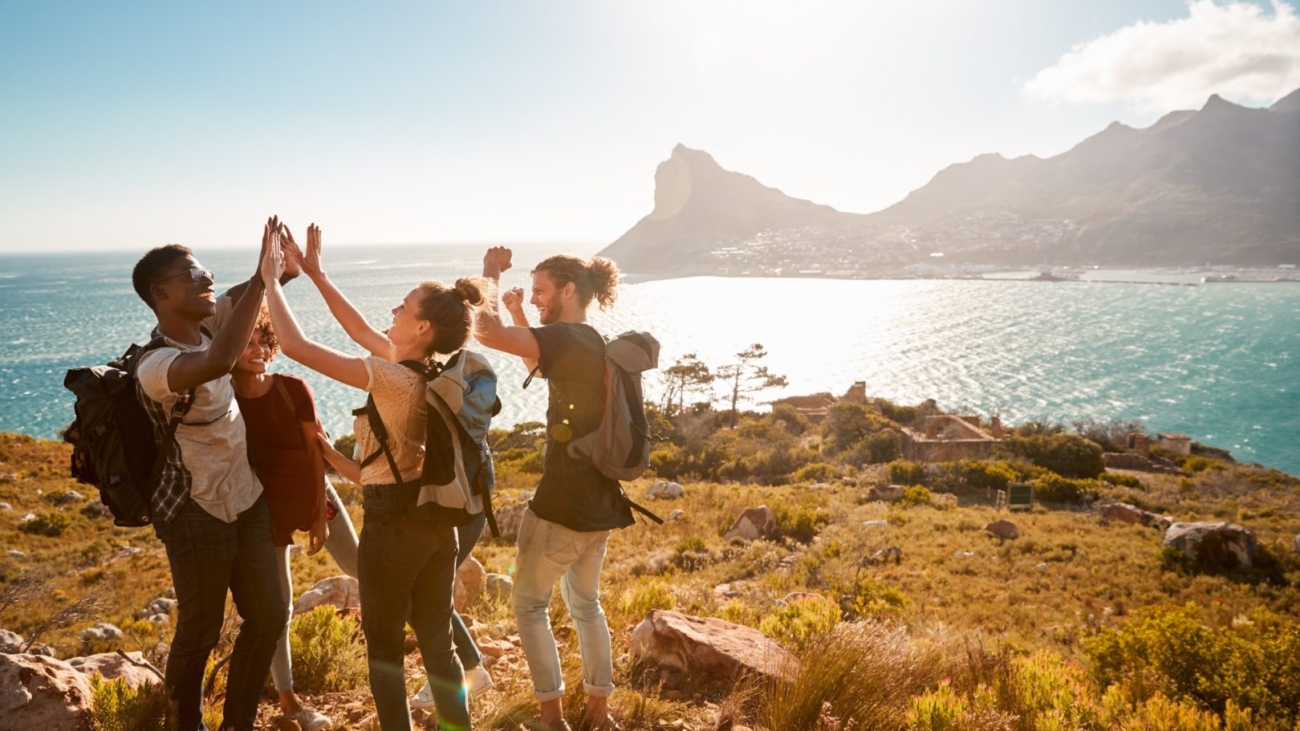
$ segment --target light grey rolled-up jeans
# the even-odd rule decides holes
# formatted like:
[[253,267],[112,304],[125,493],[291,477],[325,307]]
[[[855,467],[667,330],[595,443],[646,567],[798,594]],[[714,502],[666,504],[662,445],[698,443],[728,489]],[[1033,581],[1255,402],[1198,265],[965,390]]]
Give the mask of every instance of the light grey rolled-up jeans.
[[[349,515],[327,477],[326,500],[337,510],[334,519],[328,522],[329,534],[325,543],[325,549],[346,575],[357,578],[358,537]],[[277,643],[271,666],[272,679],[277,692],[291,690],[293,685],[289,632],[287,624]],[[278,553],[276,565],[283,597],[289,605],[289,615],[292,619],[293,596],[290,563],[290,544],[282,547],[275,547]]]

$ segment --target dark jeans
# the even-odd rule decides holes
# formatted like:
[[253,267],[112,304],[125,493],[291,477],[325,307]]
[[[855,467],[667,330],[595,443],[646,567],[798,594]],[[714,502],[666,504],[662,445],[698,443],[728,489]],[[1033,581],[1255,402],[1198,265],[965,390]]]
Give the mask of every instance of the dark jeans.
[[226,523],[212,516],[192,501],[187,502],[172,522],[154,526],[166,549],[177,599],[178,622],[166,665],[165,682],[177,711],[177,728],[181,731],[193,731],[202,727],[202,689],[206,663],[221,634],[228,589],[243,621],[230,658],[222,727],[251,731],[275,646],[288,618],[288,608],[278,585],[269,511],[262,498],[238,516],[234,523]]
[[457,554],[457,535],[454,528],[442,525],[414,506],[419,486],[365,486],[364,491],[365,520],[360,539],[358,562],[363,632],[366,638],[371,689],[383,731],[408,731],[412,729],[404,677],[404,627],[408,617],[416,636],[436,704],[439,725],[447,729],[470,729],[470,720],[462,666],[454,651],[452,635],[452,594]]
[[[482,657],[459,613],[454,610],[451,619],[456,653],[463,667],[467,669],[481,665]],[[457,569],[465,561],[480,538],[486,522],[486,514],[481,512],[473,522],[457,528],[458,548],[456,563]]]

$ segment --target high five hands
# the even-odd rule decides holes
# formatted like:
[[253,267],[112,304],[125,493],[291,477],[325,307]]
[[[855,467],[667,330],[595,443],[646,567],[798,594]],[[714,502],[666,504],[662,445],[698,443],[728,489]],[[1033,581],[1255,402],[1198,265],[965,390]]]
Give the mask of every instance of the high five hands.
[[319,276],[322,272],[321,263],[321,229],[313,223],[307,228],[307,246],[305,254],[298,246],[287,226],[283,227],[281,245],[286,257],[291,266],[311,277]]

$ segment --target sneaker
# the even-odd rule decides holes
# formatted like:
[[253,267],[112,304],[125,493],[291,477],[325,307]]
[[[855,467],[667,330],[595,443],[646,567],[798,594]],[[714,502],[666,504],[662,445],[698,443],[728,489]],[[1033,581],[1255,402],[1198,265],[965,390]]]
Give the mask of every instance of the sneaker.
[[487,670],[481,664],[473,667],[465,671],[465,683],[471,695],[479,695],[493,688],[494,682]]
[[430,709],[435,707],[436,703],[434,699],[430,685],[426,679],[426,683],[421,688],[414,698],[411,699],[410,706],[414,709]]
[[[465,683],[470,695],[477,695],[487,691],[494,687],[494,682],[488,672],[481,664],[465,671]],[[428,680],[410,702],[410,706],[415,709],[427,709],[435,707],[435,701]]]
[[330,718],[309,707],[302,706],[298,713],[289,716],[285,716],[286,720],[290,720],[296,722],[301,731],[323,731],[332,727],[332,722]]

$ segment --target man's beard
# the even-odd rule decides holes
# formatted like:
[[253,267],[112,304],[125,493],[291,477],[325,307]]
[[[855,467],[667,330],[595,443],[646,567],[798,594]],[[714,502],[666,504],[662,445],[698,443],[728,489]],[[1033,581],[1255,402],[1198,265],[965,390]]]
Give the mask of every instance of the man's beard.
[[546,306],[542,313],[540,320],[542,325],[548,325],[558,321],[561,313],[562,306],[558,292],[546,303]]

